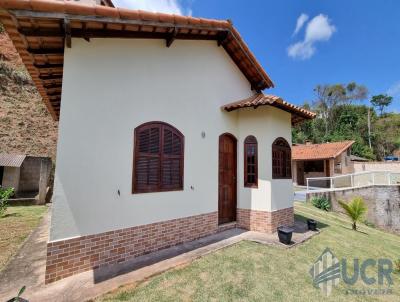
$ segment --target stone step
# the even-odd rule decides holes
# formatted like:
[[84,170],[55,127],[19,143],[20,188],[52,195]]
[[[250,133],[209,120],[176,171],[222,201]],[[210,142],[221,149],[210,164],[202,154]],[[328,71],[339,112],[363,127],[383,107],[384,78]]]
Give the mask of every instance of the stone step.
[[233,229],[237,227],[237,223],[236,221],[232,221],[234,222],[225,223],[218,226],[218,232],[227,231],[225,230]]

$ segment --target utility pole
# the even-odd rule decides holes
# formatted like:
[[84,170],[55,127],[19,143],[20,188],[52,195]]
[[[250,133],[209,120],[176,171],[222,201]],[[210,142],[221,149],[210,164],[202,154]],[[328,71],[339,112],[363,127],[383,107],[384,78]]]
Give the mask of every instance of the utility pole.
[[372,149],[371,138],[371,124],[370,117],[371,119],[370,114],[370,108],[368,105],[368,134],[369,148]]

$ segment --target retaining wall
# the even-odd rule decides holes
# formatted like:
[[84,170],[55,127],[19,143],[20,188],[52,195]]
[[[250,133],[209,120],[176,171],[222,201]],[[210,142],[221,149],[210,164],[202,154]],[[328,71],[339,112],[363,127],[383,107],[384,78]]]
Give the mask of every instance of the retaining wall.
[[307,193],[307,201],[310,201],[313,196],[325,196],[332,202],[332,211],[343,212],[343,210],[338,203],[338,200],[348,201],[357,196],[363,197],[368,207],[368,212],[366,218],[368,221],[373,223],[378,227],[395,232],[400,234],[400,185],[375,185],[349,189],[340,189],[329,191],[322,191]]

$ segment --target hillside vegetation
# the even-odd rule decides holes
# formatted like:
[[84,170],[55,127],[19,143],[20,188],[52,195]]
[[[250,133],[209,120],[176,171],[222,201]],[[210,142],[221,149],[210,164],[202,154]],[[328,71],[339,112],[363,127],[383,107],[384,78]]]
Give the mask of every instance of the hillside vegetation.
[[48,112],[15,49],[7,35],[4,32],[0,34],[0,153],[19,154],[25,154],[37,156],[49,156],[55,159],[57,136],[57,124],[52,118]]
[[[352,83],[345,85],[341,84],[331,85],[319,85],[315,88],[316,98],[311,104],[305,103],[304,107],[312,110],[317,113],[317,117],[313,121],[308,121],[293,128],[292,137],[294,143],[303,143],[308,140],[317,143],[332,142],[344,140],[355,140],[351,153],[372,160],[382,160],[384,156],[392,154],[395,150],[400,148],[400,114],[391,112],[385,113],[385,109],[390,103],[399,101],[387,95],[372,96],[371,102],[368,102],[368,92],[366,87]],[[368,115],[370,122],[370,134],[368,130]]]

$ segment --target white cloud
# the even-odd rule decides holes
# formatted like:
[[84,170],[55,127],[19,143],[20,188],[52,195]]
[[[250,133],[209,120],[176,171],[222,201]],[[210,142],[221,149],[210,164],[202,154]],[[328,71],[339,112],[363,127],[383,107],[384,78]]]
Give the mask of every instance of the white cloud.
[[400,81],[398,81],[389,88],[386,93],[391,96],[394,97],[400,97]]
[[[328,41],[336,30],[336,27],[332,24],[330,19],[325,15],[321,14],[316,16],[307,23],[306,27],[304,40],[293,44],[289,46],[287,50],[289,56],[293,58],[306,59],[311,58],[314,54],[316,50],[315,43],[322,41]],[[299,20],[301,16],[297,19]]]
[[181,6],[178,0],[112,0],[116,7],[122,7],[126,8],[142,10],[154,12],[160,12],[173,14],[184,15],[191,15],[192,11],[190,8],[186,9]]
[[315,48],[312,43],[302,42],[298,42],[294,44],[293,44],[288,47],[288,55],[291,57],[296,58],[307,59],[311,57],[312,57],[315,52]]
[[309,16],[303,13],[298,17],[296,25],[296,27],[293,33],[293,36],[297,34],[301,29],[305,23],[307,20],[308,22]]

